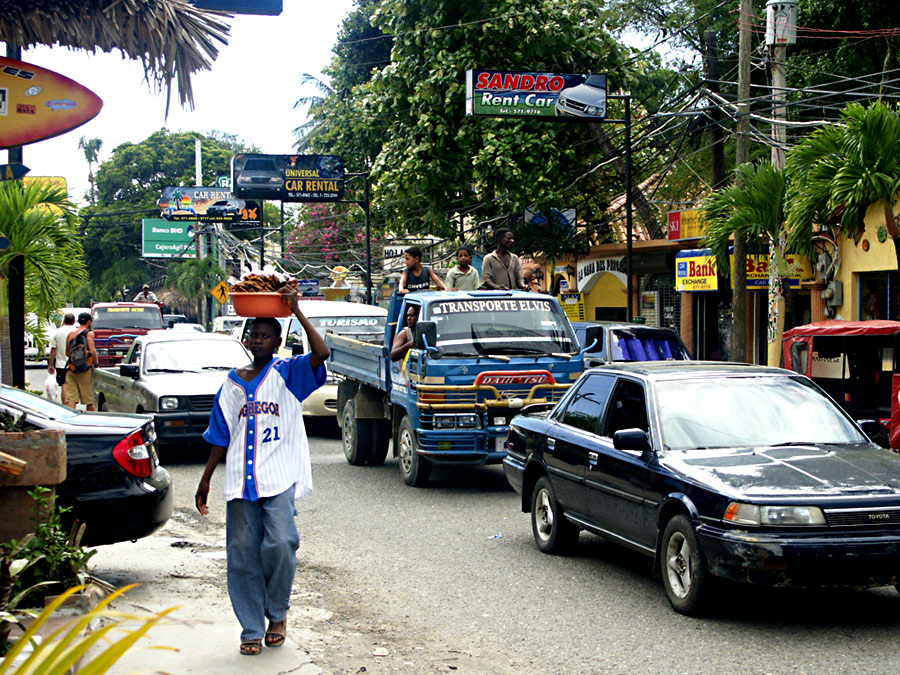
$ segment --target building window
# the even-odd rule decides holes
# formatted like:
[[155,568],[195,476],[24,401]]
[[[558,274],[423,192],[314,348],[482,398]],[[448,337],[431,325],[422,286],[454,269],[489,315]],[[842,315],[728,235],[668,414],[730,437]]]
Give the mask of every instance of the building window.
[[893,278],[894,272],[859,273],[859,304],[858,319],[863,320],[882,319],[897,320],[898,316],[897,290]]

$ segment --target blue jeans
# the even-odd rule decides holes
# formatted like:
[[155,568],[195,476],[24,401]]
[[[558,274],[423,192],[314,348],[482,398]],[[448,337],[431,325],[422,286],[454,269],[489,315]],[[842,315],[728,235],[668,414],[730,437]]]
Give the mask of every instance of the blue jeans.
[[296,566],[296,554],[299,544],[299,534],[294,520],[296,510],[293,486],[283,493],[253,502],[241,498],[227,501],[226,521],[227,582],[233,609],[242,627],[241,641],[260,639],[265,635],[266,620],[277,622],[286,618]]

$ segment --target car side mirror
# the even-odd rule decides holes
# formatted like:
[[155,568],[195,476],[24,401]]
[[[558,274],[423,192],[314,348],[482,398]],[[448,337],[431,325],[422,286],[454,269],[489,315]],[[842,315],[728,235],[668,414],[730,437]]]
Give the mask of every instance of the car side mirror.
[[876,420],[872,419],[863,419],[856,422],[870,440],[875,437],[885,432],[885,428]]
[[119,368],[119,372],[121,376],[125,377],[129,377],[133,379],[138,379],[139,375],[139,364],[120,364]]
[[591,326],[586,329],[585,336],[585,343],[583,347],[586,353],[598,353],[602,351],[603,347],[603,326]]
[[613,438],[613,444],[615,449],[646,452],[651,450],[650,442],[648,434],[643,430],[636,428],[619,430],[615,432]]
[[303,355],[304,351],[302,342],[294,342],[291,346],[291,350],[292,356]]
[[429,321],[418,321],[415,326],[415,344],[418,349],[436,350],[436,323]]

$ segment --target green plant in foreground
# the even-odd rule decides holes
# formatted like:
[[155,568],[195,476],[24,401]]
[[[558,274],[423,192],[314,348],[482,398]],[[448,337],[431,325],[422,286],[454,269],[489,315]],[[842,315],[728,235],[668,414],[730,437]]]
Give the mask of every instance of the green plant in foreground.
[[32,535],[28,535],[20,541],[7,545],[0,546],[0,656],[6,653],[10,647],[9,636],[13,625],[21,625],[20,620],[21,616],[35,616],[36,612],[19,609],[19,605],[39,586],[29,586],[14,593],[17,580],[32,566],[41,561],[40,557],[31,559],[20,557],[23,552],[30,542]]
[[[0,663],[0,675],[61,675],[71,672],[87,675],[96,675],[107,672],[129,649],[156,624],[178,608],[172,607],[155,614],[139,615],[119,612],[109,609],[110,603],[138,585],[132,584],[114,592],[89,612],[72,620],[38,643],[32,639],[68,597],[83,590],[84,586],[70,588],[41,612],[7,654]],[[102,640],[109,644],[106,648],[77,670],[71,670]],[[13,668],[13,662],[23,651],[29,642],[35,647],[33,653],[17,667]],[[90,633],[85,630],[97,619],[103,619],[103,625]],[[135,627],[126,627],[125,622],[136,622]],[[117,639],[115,631],[125,633]]]

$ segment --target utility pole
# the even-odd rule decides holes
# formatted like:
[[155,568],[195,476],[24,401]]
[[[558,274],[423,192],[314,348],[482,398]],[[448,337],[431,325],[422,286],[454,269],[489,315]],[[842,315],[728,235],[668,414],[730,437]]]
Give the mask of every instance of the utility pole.
[[[779,169],[784,170],[786,140],[786,72],[785,68],[787,45],[796,43],[798,0],[767,0],[766,44],[772,48],[773,114],[771,164]],[[780,365],[782,347],[781,342],[784,326],[785,303],[782,271],[784,264],[786,248],[786,236],[783,223],[776,239],[769,239],[769,311],[767,331],[768,365],[773,366]]]
[[[712,160],[713,188],[717,189],[724,186],[727,180],[724,147],[724,136],[722,126],[722,112],[719,104],[711,104],[708,108],[710,119],[712,123],[710,131]],[[705,59],[707,79],[707,88],[713,93],[719,94],[720,90],[719,83],[720,79],[718,53],[717,32],[707,30],[704,34],[705,44]]]
[[[752,0],[740,0],[739,9],[739,27],[738,118],[738,128],[736,146],[736,167],[749,161],[749,136],[751,40]],[[736,232],[734,238],[733,296],[732,345],[732,360],[738,362],[752,362],[747,353],[747,318],[746,261],[747,243],[743,236]]]
[[[26,384],[25,375],[24,337],[25,329],[25,256],[17,256],[9,263],[8,288],[8,318],[10,334],[10,355],[12,382],[3,382],[24,390]],[[22,146],[8,147],[8,164],[23,164]],[[21,48],[16,42],[6,41],[6,56],[12,59],[21,60]]]

